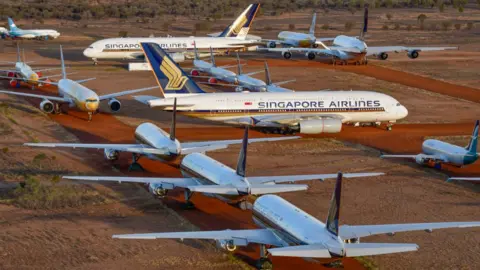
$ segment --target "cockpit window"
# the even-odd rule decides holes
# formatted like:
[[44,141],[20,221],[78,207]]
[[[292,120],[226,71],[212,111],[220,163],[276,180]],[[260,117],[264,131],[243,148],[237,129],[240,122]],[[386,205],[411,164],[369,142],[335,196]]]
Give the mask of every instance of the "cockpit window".
[[88,48],[93,49],[94,47],[93,46],[89,46]]
[[97,100],[95,99],[86,99],[86,102],[97,102]]
[[401,106],[401,104],[399,103],[397,103],[396,106]]

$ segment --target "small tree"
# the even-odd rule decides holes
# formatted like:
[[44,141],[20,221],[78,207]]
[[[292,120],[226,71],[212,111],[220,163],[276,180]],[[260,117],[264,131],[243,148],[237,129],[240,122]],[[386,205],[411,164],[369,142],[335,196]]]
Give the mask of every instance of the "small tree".
[[382,30],[389,30],[389,29],[388,25],[384,24],[382,27]]
[[458,10],[461,14],[462,12],[463,14],[464,8],[463,6],[459,6],[458,9]]
[[467,30],[469,30],[473,29],[473,25],[474,27],[473,22],[468,22],[467,25]]
[[349,22],[351,21],[345,23],[345,29],[346,31],[350,31],[354,26],[354,22]]
[[419,23],[424,23],[424,22],[427,18],[428,17],[424,14],[420,14],[417,18],[417,21],[421,22]]
[[321,27],[322,30],[328,30],[329,28],[329,24],[323,24]]
[[388,20],[390,20],[394,17],[393,16],[391,13],[387,13],[386,16]]
[[461,24],[460,23],[456,23],[454,26],[456,30],[460,30],[461,28]]
[[440,12],[444,12],[444,10],[445,6],[443,2],[441,2],[438,6]]
[[289,24],[289,30],[292,31],[296,29],[295,24]]

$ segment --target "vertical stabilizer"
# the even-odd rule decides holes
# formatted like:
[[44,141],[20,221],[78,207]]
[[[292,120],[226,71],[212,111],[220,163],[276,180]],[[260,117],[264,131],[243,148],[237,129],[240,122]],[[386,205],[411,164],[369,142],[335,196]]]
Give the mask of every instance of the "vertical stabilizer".
[[363,40],[364,40],[366,34],[368,30],[368,6],[365,6],[364,13],[364,18],[363,27],[360,34],[360,39]]
[[264,62],[265,70],[265,81],[266,85],[271,85],[272,83],[270,75],[268,66],[267,61]]
[[247,157],[248,137],[248,130],[250,129],[246,125],[243,140],[238,159],[236,171],[236,174],[242,177],[246,177],[246,161]]
[[237,59],[237,75],[242,75],[243,71],[242,73],[242,69],[239,56],[238,52],[236,53]]
[[338,236],[339,228],[339,223],[340,205],[341,195],[342,181],[342,177],[343,173],[339,172],[337,178],[333,195],[330,204],[330,206],[327,219],[325,224],[328,231],[336,236]]
[[215,59],[212,47],[210,45],[210,51],[211,63],[213,67],[216,67]]
[[195,40],[193,43],[194,47],[194,58],[195,60],[199,60],[200,59],[198,54],[197,45],[196,47],[196,43]]
[[250,29],[252,23],[260,6],[260,3],[255,3],[248,6],[236,19],[233,23],[223,30],[219,37],[229,37],[241,39],[245,39],[247,36]]
[[9,30],[11,31],[20,30],[15,24],[13,20],[9,17],[8,20]]
[[17,62],[22,62],[21,57],[19,45],[18,41],[17,43]]
[[309,30],[309,34],[313,35],[313,36],[315,35],[316,21],[316,14],[317,16],[316,12],[314,13],[313,14],[311,25]]
[[174,98],[174,101],[172,113],[172,121],[170,129],[170,140],[175,141],[176,122],[176,112],[177,98]]
[[477,152],[478,139],[479,125],[479,120],[477,120],[475,124],[471,138],[466,148],[469,152],[469,153],[476,154]]
[[62,77],[63,79],[67,79],[66,73],[64,60],[63,51],[62,45],[60,45],[60,53],[61,61]]

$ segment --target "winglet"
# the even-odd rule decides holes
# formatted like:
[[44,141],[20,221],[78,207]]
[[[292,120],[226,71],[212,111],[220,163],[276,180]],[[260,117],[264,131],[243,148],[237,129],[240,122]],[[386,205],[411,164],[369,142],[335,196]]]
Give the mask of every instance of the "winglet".
[[62,74],[62,78],[65,79],[67,78],[67,74],[66,73],[64,59],[62,45],[60,45],[60,52],[61,62]]
[[236,53],[237,59],[237,68],[238,74],[236,75],[242,75],[242,69],[239,56],[238,52]]
[[264,62],[265,70],[265,81],[266,85],[271,85],[272,83],[270,75],[268,66],[267,61]]
[[175,141],[176,122],[176,112],[177,98],[174,98],[174,101],[172,115],[172,121],[170,131],[170,140]]
[[248,137],[248,133],[249,127],[247,126],[246,125],[244,135],[240,152],[238,159],[236,171],[236,174],[242,177],[246,177],[246,161],[247,157]]
[[311,35],[315,35],[316,21],[316,14],[317,16],[316,12],[314,13],[313,14],[311,25],[309,31],[309,32]]
[[477,152],[477,147],[479,128],[479,121],[478,119],[475,123],[475,124],[471,138],[466,148],[469,152],[469,153],[476,154]]
[[338,236],[339,228],[339,223],[340,205],[341,193],[342,181],[342,177],[343,175],[340,171],[337,176],[334,192],[331,199],[330,206],[327,219],[325,224],[328,231],[336,236]]
[[215,59],[212,47],[210,45],[210,51],[211,63],[213,67],[216,67]]

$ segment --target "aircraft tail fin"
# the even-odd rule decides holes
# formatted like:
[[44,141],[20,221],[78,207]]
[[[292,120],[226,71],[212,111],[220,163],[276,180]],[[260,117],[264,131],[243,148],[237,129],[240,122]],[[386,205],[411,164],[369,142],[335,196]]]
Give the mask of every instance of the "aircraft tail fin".
[[315,35],[316,21],[316,14],[317,16],[316,11],[313,15],[312,20],[310,27],[309,32],[311,35]]
[[479,127],[479,120],[477,120],[475,124],[471,138],[466,148],[469,152],[469,153],[476,154],[477,152],[478,139]]
[[223,32],[218,37],[234,37],[240,39],[245,39],[247,36],[250,29],[252,23],[260,6],[259,2],[249,5],[232,24],[225,28]]
[[210,45],[210,51],[211,63],[213,67],[216,67],[215,59],[212,47]]
[[8,20],[9,30],[12,31],[19,30],[21,29],[17,27],[14,22],[13,19],[12,20],[9,16]]
[[246,125],[243,140],[238,159],[236,171],[236,174],[242,177],[246,177],[246,163],[247,157],[248,137],[248,130],[250,129]]
[[60,45],[60,53],[61,61],[62,77],[64,79],[68,78],[67,77],[65,66],[64,60],[63,51],[62,45]]
[[160,88],[161,97],[164,98],[166,94],[186,94],[205,93],[194,81],[190,79],[188,75],[174,61],[158,44],[149,42],[150,43],[141,43],[141,47],[155,77]]
[[368,30],[368,6],[365,6],[364,13],[364,18],[363,27],[360,34],[360,39],[363,40],[364,40],[366,34]]
[[195,41],[193,42],[194,48],[194,60],[198,60],[200,59],[198,53],[197,46],[196,48],[196,43]]
[[176,127],[176,114],[177,114],[176,110],[177,102],[177,98],[174,98],[173,108],[172,113],[172,120],[170,130],[170,140],[175,141],[175,139],[176,133],[175,135]]
[[334,192],[331,199],[330,206],[327,219],[325,224],[328,231],[336,236],[338,236],[339,230],[339,225],[340,203],[341,197],[342,179],[343,175],[340,171],[337,176]]
[[26,49],[22,48],[22,57],[24,64],[26,61],[25,54],[25,50]]
[[242,73],[242,68],[238,52],[236,53],[237,59],[237,75],[242,75],[243,71]]
[[17,62],[22,62],[21,57],[19,45],[18,41],[17,43]]
[[268,66],[267,61],[264,62],[265,70],[265,82],[267,85],[271,85],[272,83],[270,75]]

